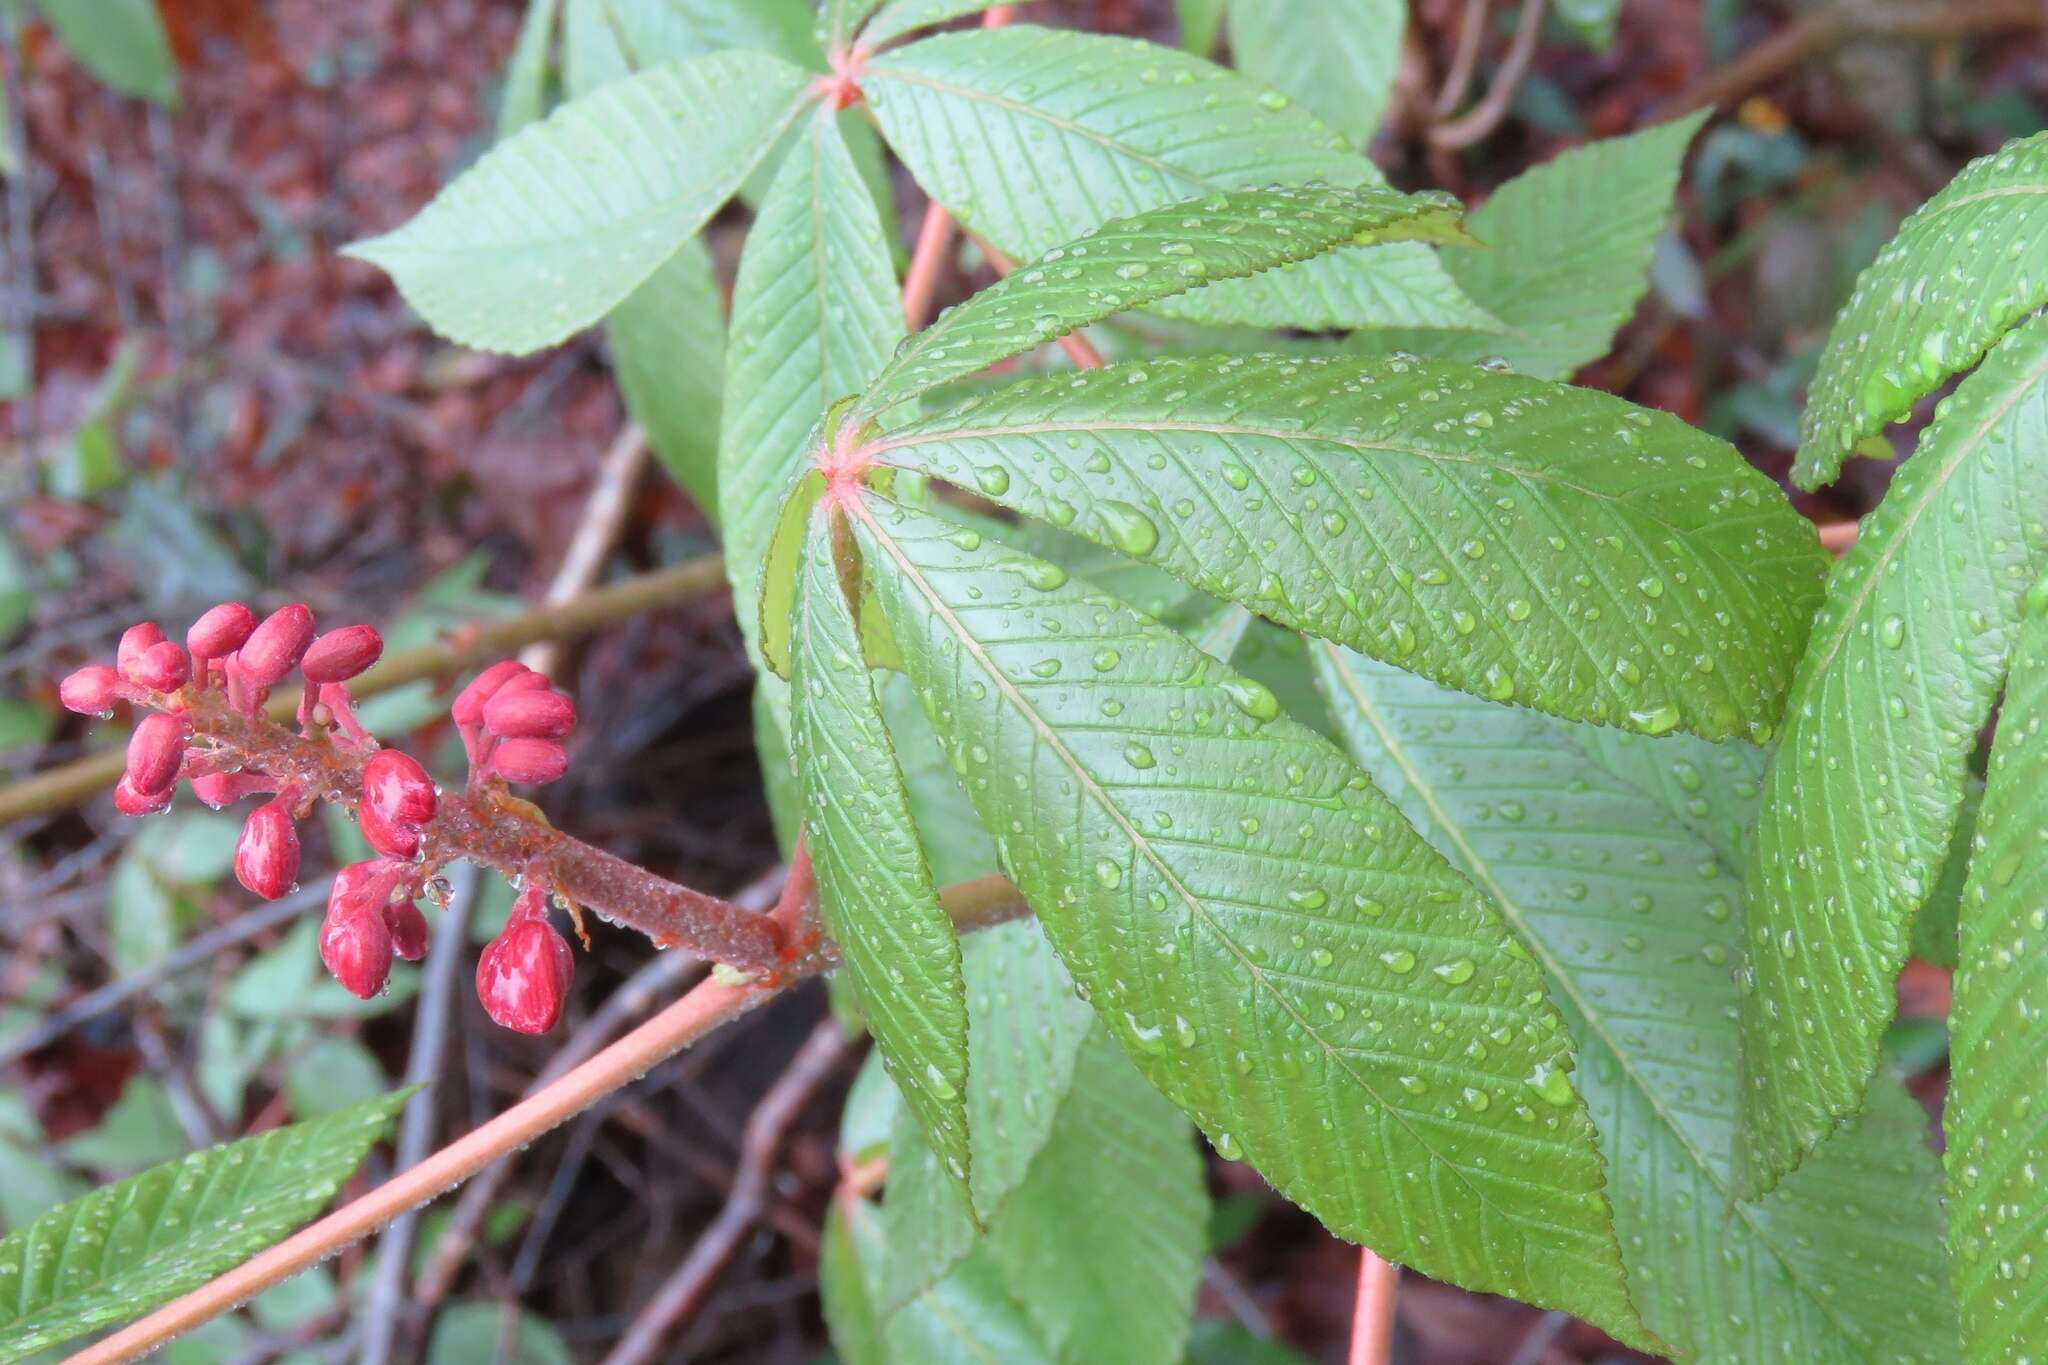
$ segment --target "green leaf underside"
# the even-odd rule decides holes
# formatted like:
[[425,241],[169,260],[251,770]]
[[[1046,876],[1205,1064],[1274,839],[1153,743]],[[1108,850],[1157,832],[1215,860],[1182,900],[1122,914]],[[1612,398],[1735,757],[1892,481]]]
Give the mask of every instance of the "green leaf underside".
[[1909,414],[1916,401],[1937,390],[1950,375],[1970,368],[2001,335],[2048,298],[2048,134],[2044,131],[1972,162],[1909,218],[1863,273],[1831,332],[1810,390],[1793,477],[1807,489],[1832,481],[1857,443]]
[[546,100],[550,62],[560,0],[529,0],[513,53],[506,70],[500,100],[497,134],[503,139],[541,118]]
[[803,798],[806,844],[815,866],[824,928],[839,946],[866,1021],[906,1103],[949,1174],[965,1188],[970,1169],[967,1010],[959,947],[920,848],[906,792],[840,579],[829,515],[822,510],[812,518],[792,649],[792,750]]
[[564,21],[564,66],[567,89],[573,98],[646,68],[733,49],[763,51],[810,70],[824,70],[823,52],[814,29],[816,14],[810,0],[621,0],[567,0]]
[[576,99],[494,147],[395,232],[351,245],[345,252],[387,270],[408,302],[439,332],[465,345],[517,355],[551,345],[602,318],[651,276],[717,209],[802,110],[807,73],[763,52],[727,52],[645,70]]
[[1416,825],[1487,893],[1539,958],[1578,1047],[1576,1082],[1600,1130],[1619,1239],[1643,1321],[1686,1359],[1749,1361],[1953,1360],[1955,1336],[1945,1291],[1935,1159],[1925,1142],[1925,1115],[1900,1085],[1881,1083],[1866,1114],[1834,1135],[1799,1173],[1762,1203],[1730,1207],[1737,1053],[1737,989],[1729,971],[1740,952],[1739,820],[1753,807],[1763,758],[1748,746],[1622,735],[1484,703],[1325,643],[1314,647],[1326,695],[1359,760]]
[[1266,0],[1234,0],[1229,9],[1230,46],[1236,66],[1249,77],[1290,95],[1357,146],[1370,142],[1390,95],[1401,52],[1407,13],[1406,0],[1323,0],[1311,5],[1279,5]]
[[1860,1102],[1895,1005],[1894,979],[1906,953],[1911,917],[1940,876],[1964,790],[1966,763],[2004,677],[2022,593],[2048,569],[2048,318],[2039,318],[2006,337],[1946,401],[1834,574],[1788,700],[1782,736],[1770,767],[1746,880],[1750,989],[1744,996],[1743,1144],[1738,1150],[1738,1188],[1747,1197],[1765,1190]]
[[990,8],[990,0],[890,0],[860,32],[860,45],[871,50],[917,29],[936,25]]
[[647,442],[670,473],[713,522],[718,516],[716,468],[724,343],[723,301],[709,252],[699,239],[691,239],[611,312],[607,322],[616,379],[629,414],[645,429]]
[[819,26],[820,37],[828,49],[840,48],[848,45],[862,26],[879,7],[882,0],[824,0]]
[[1498,358],[1523,374],[1560,380],[1608,352],[1617,329],[1630,318],[1645,291],[1656,239],[1671,219],[1674,194],[1688,144],[1707,114],[1703,112],[1638,132],[1571,149],[1507,182],[1467,218],[1467,227],[1484,249],[1448,249],[1440,259],[1461,290],[1508,328],[1500,335],[1459,336],[1436,332],[1370,332],[1355,337],[1356,344],[1380,353],[1394,348],[1473,362]]
[[[830,402],[863,389],[882,368],[905,331],[884,225],[833,120],[816,115],[807,124],[807,136],[783,162],[747,238],[734,288],[719,457],[719,483],[727,568],[739,621],[752,649],[761,636],[754,604],[762,600],[762,568],[787,494],[805,462],[806,443]],[[772,586],[782,602],[790,586],[780,581]]]
[[1331,744],[1281,716],[1270,694],[1059,570],[915,511],[867,500],[856,529],[910,674],[1010,872],[1083,992],[1150,1080],[1202,1124],[1222,1153],[1251,1161],[1283,1192],[1338,1232],[1435,1276],[1575,1312],[1640,1343],[1601,1198],[1593,1132],[1574,1096],[1544,1084],[1567,1060],[1537,975],[1501,924]]
[[1466,691],[1577,718],[1654,732],[1682,728],[1711,737],[1767,734],[1797,660],[1826,561],[1808,525],[1734,449],[1672,417],[1599,393],[1468,367],[1399,359],[1214,357],[1137,362],[1022,382],[885,435],[872,447],[880,461],[935,474],[1012,508],[1166,568],[1201,589]]
[[[967,225],[1016,258],[1032,258],[1113,219],[1226,190],[1321,183],[1346,188],[1383,184],[1381,173],[1336,133],[1274,92],[1199,58],[1131,40],[1023,26],[942,35],[878,56],[867,65],[862,86],[889,142],[923,186]],[[1410,244],[1346,249],[1249,279],[1222,282],[1167,310],[1199,321],[1314,328],[1409,325],[1496,331],[1499,324],[1460,295],[1426,247]]]
[[2041,780],[2048,737],[2048,615],[2024,619],[1994,743],[1973,860],[1960,917],[1960,949],[1951,1016],[1951,1079],[1945,1116],[1951,1252],[1967,1362],[2039,1360],[2048,1349],[2048,1304],[2032,1285],[2030,1274],[2039,1259],[2044,1213],[2038,1195],[2037,1172],[2048,1159],[2048,1134],[2038,1110],[2041,1059],[2048,1044],[2048,1017],[2043,1013],[2044,937],[2043,887],[2048,885],[2048,797]]
[[866,1202],[833,1199],[826,1212],[819,1257],[819,1288],[823,1311],[833,1347],[845,1365],[888,1365],[889,1358],[881,1337],[881,1319],[870,1288],[869,1262],[880,1262],[883,1247],[877,1214]]
[[1369,185],[1355,190],[1276,188],[1220,194],[1111,221],[1084,239],[1059,246],[948,311],[899,353],[863,398],[860,411],[873,416],[908,398],[1115,314],[1229,278],[1243,277],[1318,255],[1346,242],[1368,240],[1458,240],[1462,207],[1447,194],[1407,195]]
[[1982,781],[1972,776],[1967,781],[1940,878],[1912,920],[1911,954],[1933,965],[1953,970],[1958,966],[1959,913],[1969,870],[1983,788]]
[[891,1247],[879,1298],[885,1312],[902,1305],[945,1277],[973,1249],[983,1226],[994,1226],[1051,1136],[1075,1080],[1075,1057],[1094,1025],[1093,1011],[1075,996],[1072,981],[1035,925],[1002,926],[973,936],[962,947],[970,1015],[967,1101],[972,1145],[972,1215],[928,1143],[893,1140],[885,1217]]
[[0,1242],[0,1360],[16,1360],[100,1326],[135,1317],[210,1279],[285,1236],[327,1201],[357,1166],[411,1091],[406,1089],[314,1121],[283,1127],[159,1166],[65,1204]]
[[179,104],[176,61],[154,0],[56,0],[37,6],[37,14],[49,24],[59,43],[95,77],[119,92],[146,98],[171,108]]

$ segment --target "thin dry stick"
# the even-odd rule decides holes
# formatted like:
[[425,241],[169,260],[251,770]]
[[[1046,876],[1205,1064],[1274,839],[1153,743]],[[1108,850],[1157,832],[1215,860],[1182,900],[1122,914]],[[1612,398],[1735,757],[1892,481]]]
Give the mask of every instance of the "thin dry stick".
[[1398,1284],[1399,1270],[1370,1249],[1361,1247],[1359,1274],[1352,1335],[1347,1361],[1349,1365],[1388,1365]]
[[1463,102],[1469,88],[1491,12],[1491,0],[1466,0],[1451,64],[1447,72],[1444,85],[1430,109],[1437,120],[1448,119]]
[[[720,592],[726,586],[722,556],[711,554],[603,586],[570,602],[478,624],[442,642],[394,653],[349,686],[358,700],[418,680],[455,673],[496,659],[537,640],[575,638],[639,613]],[[116,783],[124,765],[124,743],[40,773],[0,790],[0,827],[31,815],[67,808]],[[268,712],[276,719],[289,720],[297,705],[298,692],[274,697]]]
[[[798,962],[781,979],[729,985],[715,978],[706,980],[644,1024],[548,1086],[418,1164],[254,1258],[71,1357],[66,1365],[117,1365],[135,1359],[366,1237],[392,1218],[448,1190],[493,1161],[526,1144],[652,1069],[706,1034],[830,965],[830,955],[820,952]],[[1003,877],[986,877],[946,887],[940,898],[961,933],[971,932],[1028,915],[1029,907]]]
[[1437,148],[1451,152],[1469,146],[1490,134],[1503,119],[1530,66],[1541,32],[1546,0],[1525,0],[1518,24],[1503,62],[1481,100],[1465,115],[1429,130],[1428,141]]
[[678,1267],[672,1272],[605,1360],[603,1365],[643,1365],[660,1351],[663,1341],[694,1309],[767,1207],[771,1176],[787,1132],[805,1104],[846,1053],[849,1041],[835,1019],[828,1017],[818,1025],[782,1075],[763,1096],[743,1129],[739,1163],[727,1201]]
[[[637,423],[628,423],[604,454],[569,547],[542,600],[549,607],[573,600],[590,589],[620,532],[631,505],[631,495],[644,467],[648,448],[645,433]],[[553,676],[562,642],[546,639],[528,646],[519,656],[524,664],[537,672]]]
[[1768,39],[1743,53],[1738,59],[1705,77],[1672,102],[1673,112],[1734,103],[1752,91],[1823,54],[1851,42],[1867,38],[1888,38],[1903,41],[1938,41],[1998,30],[2048,27],[2048,5],[2039,0],[1928,0],[1924,3],[1881,5],[1842,3],[1808,11]]

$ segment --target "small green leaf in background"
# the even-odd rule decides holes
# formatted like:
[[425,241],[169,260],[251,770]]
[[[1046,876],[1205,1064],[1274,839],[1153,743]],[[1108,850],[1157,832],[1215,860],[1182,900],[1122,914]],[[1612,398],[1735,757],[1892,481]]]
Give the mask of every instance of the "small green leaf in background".
[[2048,579],[2029,593],[2031,612],[2019,625],[2012,672],[1994,741],[1960,920],[1960,951],[1950,1023],[1952,1070],[1945,1117],[1951,1250],[1964,1331],[1962,1359],[1974,1361],[2039,1359],[2048,1349],[2048,1301],[2032,1290],[2028,1274],[2040,1254],[2038,1172],[2048,1161],[2048,1136],[2035,1112],[2040,1093],[2040,1065],[2048,1040],[2043,990],[2048,974],[2043,888],[2048,886],[2048,789],[2042,781],[2048,750]]
[[872,50],[919,28],[933,26],[990,8],[990,0],[889,0],[859,32],[860,45]]
[[1181,48],[1192,55],[1205,58],[1211,56],[1218,41],[1229,0],[1174,0],[1174,6],[1181,32]]
[[[1577,1312],[1638,1341],[1648,1341],[1627,1303],[1618,1252],[1607,1229],[1594,1133],[1573,1095],[1547,1079],[1568,1065],[1559,1023],[1504,926],[1328,742],[1284,718],[1271,694],[1062,570],[910,509],[870,499],[860,503],[857,532],[910,674],[1003,859],[1080,988],[1146,1076],[1199,1121],[1224,1155],[1243,1158],[1333,1229],[1433,1275]],[[1387,1028],[1420,1009],[1432,1018],[1430,1030]],[[1414,1178],[1363,1178],[1399,1169]]]
[[1633,134],[1586,144],[1518,175],[1467,216],[1466,227],[1482,248],[1445,250],[1441,258],[1450,275],[1472,300],[1508,326],[1504,334],[1472,336],[1422,332],[1367,332],[1354,340],[1375,353],[1397,348],[1474,362],[1499,358],[1528,376],[1562,379],[1608,352],[1617,329],[1632,315],[1646,288],[1656,240],[1667,228],[1687,146],[1707,115],[1704,110]]
[[574,1365],[575,1357],[552,1324],[514,1305],[495,1303],[456,1304],[439,1312],[426,1354],[427,1365],[567,1365]]
[[[874,57],[862,85],[890,144],[926,191],[992,244],[1015,258],[1030,259],[1117,218],[1228,190],[1320,184],[1349,188],[1384,184],[1384,176],[1337,133],[1274,91],[1204,60],[1148,44],[1072,31],[1016,27],[943,34]],[[1264,275],[1224,282],[1166,306],[1169,315],[1207,322],[1314,328],[1417,326],[1497,331],[1499,323],[1462,296],[1427,247],[1411,243],[1348,249]],[[1011,175],[1020,164],[1032,167],[1028,179]]]
[[1191,1332],[1185,1365],[1312,1365],[1307,1357],[1280,1341],[1256,1337],[1237,1322],[1204,1317],[1196,1322]]
[[276,1129],[162,1165],[60,1207],[0,1242],[0,1361],[11,1361],[106,1324],[136,1317],[220,1273],[280,1239],[325,1204],[356,1167],[412,1092],[405,1089],[323,1119]]
[[1445,194],[1406,195],[1369,185],[1355,190],[1274,188],[1221,194],[1143,212],[1104,224],[1085,238],[1053,249],[953,308],[910,341],[875,379],[850,420],[857,429],[863,416],[878,416],[907,399],[1128,309],[1317,256],[1342,245],[1379,241],[1468,241],[1459,226],[1463,206]]
[[179,98],[176,64],[154,0],[47,0],[37,8],[63,46],[95,77],[117,90],[176,108]]
[[1736,450],[1673,417],[1599,393],[1467,366],[1340,355],[1296,361],[1274,355],[1142,360],[1023,381],[889,432],[868,444],[879,463],[933,475],[1152,565],[1269,618],[1488,698],[1656,734],[1680,728],[1711,737],[1769,735],[1805,640],[1827,560],[1809,525]]
[[560,0],[528,0],[518,39],[504,77],[497,126],[498,138],[507,138],[540,119],[545,111]]
[[284,1073],[283,1089],[295,1120],[318,1118],[361,1103],[385,1091],[390,1083],[377,1059],[363,1044],[347,1037],[323,1036],[289,1062]]
[[1228,17],[1231,51],[1236,67],[1247,75],[1290,96],[1357,145],[1369,144],[1386,106],[1400,61],[1407,16],[1407,0],[1318,0],[1311,4],[1287,4],[1266,0],[1231,0]]
[[1896,1005],[1895,978],[1907,952],[1912,917],[1940,878],[1965,792],[1968,762],[2006,674],[2024,591],[2048,571],[2048,522],[2040,515],[2041,489],[2048,484],[2048,317],[2037,317],[2006,336],[1947,399],[1834,573],[1789,696],[1749,860],[1746,890],[1749,990],[1743,995],[1744,1079],[1738,1088],[1746,1140],[1738,1149],[1738,1188],[1746,1198],[1765,1191],[1860,1103]]
[[1801,488],[1829,483],[1858,443],[1908,415],[1917,400],[1937,390],[1949,376],[1972,367],[2001,335],[2048,300],[2048,270],[2040,266],[2048,251],[2048,132],[2041,132],[1970,163],[1908,219],[1857,282],[1855,293],[1836,320],[1812,383],[1794,475]]
[[945,1171],[965,1190],[971,1177],[968,1022],[959,944],[932,882],[844,585],[828,503],[813,515],[793,643],[791,747],[802,792],[806,846],[815,868],[820,908],[827,934],[838,944],[865,1021],[910,1111],[935,1150]]
[[9,535],[0,528],[0,643],[10,639],[32,617],[37,594],[37,590],[26,563]]
[[1556,0],[1556,11],[1560,19],[1589,46],[1603,53],[1611,46],[1623,0]]
[[802,70],[764,52],[727,52],[649,69],[574,100],[492,148],[403,226],[382,236],[354,243],[345,252],[388,271],[409,303],[440,333],[466,345],[518,355],[552,345],[605,316],[660,268],[723,202],[798,116],[807,77]]
[[135,1172],[182,1155],[187,1146],[168,1092],[160,1080],[140,1073],[127,1080],[118,1099],[95,1127],[63,1143],[64,1156],[76,1164],[103,1172]]

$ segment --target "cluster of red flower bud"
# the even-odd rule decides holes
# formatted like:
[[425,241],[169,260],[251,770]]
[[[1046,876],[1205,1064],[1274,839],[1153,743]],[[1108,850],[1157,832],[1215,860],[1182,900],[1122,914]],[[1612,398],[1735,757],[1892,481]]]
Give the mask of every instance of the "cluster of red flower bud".
[[[149,709],[131,737],[114,804],[127,815],[146,816],[168,809],[180,778],[216,810],[254,794],[271,797],[246,818],[233,861],[238,880],[256,895],[275,900],[295,887],[301,859],[297,825],[318,798],[343,799],[349,784],[330,780],[343,770],[357,773],[355,817],[376,857],[341,868],[335,878],[320,936],[321,959],[347,990],[366,999],[385,989],[394,956],[416,961],[425,953],[429,929],[416,900],[437,890],[436,868],[460,849],[430,850],[430,827],[444,799],[424,767],[401,751],[379,747],[357,721],[348,683],[378,661],[384,644],[375,629],[359,624],[316,635],[313,613],[303,604],[288,605],[259,621],[246,606],[227,602],[204,613],[179,647],[152,622],[131,627],[120,640],[115,666],[93,665],[74,671],[59,687],[62,704],[76,712],[107,717],[121,701]],[[450,710],[470,761],[469,796],[497,781],[534,784],[556,781],[567,769],[563,739],[576,723],[575,707],[542,676],[513,660],[490,666],[457,695]],[[529,879],[503,932],[485,950],[477,972],[479,995],[494,1021],[522,1032],[543,1033],[557,1021],[574,969],[569,944],[548,921],[544,891]],[[265,756],[208,729],[235,716],[257,723],[271,690],[296,668],[306,679],[298,710],[300,738],[324,740],[326,765],[312,774],[288,762],[265,763]],[[273,729],[264,733],[289,741],[289,732]]]

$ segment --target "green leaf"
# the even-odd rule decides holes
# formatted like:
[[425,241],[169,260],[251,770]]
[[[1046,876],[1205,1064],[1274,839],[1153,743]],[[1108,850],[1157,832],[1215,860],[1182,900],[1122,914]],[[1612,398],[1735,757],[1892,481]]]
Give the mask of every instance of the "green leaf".
[[[982,1226],[995,1224],[1052,1136],[1075,1080],[1076,1056],[1094,1024],[1094,1014],[1074,994],[1072,981],[1035,925],[1004,925],[972,936],[962,947],[970,1014],[967,1100],[972,1147],[971,1212],[931,1148],[922,1141],[892,1140],[888,1200],[884,1208],[891,1250],[883,1280],[882,1304],[892,1309],[931,1287],[972,1250]],[[1186,1136],[1177,1114],[1173,1125]]]
[[543,1319],[515,1307],[509,1314],[505,1305],[494,1301],[453,1305],[438,1313],[426,1356],[427,1365],[478,1365],[479,1361],[497,1365],[573,1365],[575,1357],[555,1329]]
[[516,44],[506,71],[500,101],[497,132],[500,139],[511,136],[542,117],[545,108],[549,74],[560,0],[529,0]]
[[[856,1225],[866,1232],[870,1256],[881,1246],[877,1214],[864,1202],[834,1199],[828,1208],[823,1229],[819,1263],[819,1284],[823,1312],[835,1352],[848,1365],[890,1365],[881,1334],[881,1318],[870,1291],[862,1244],[856,1242]],[[882,1074],[864,1068],[861,1076]]]
[[860,46],[873,50],[916,29],[938,25],[969,14],[978,13],[990,7],[990,0],[889,0],[860,31]]
[[1612,45],[1622,0],[1557,0],[1557,16],[1588,45],[1598,51],[1604,52]]
[[324,1204],[350,1175],[412,1092],[409,1088],[316,1121],[276,1129],[165,1164],[61,1206],[0,1243],[0,1360],[12,1361],[100,1326],[140,1315],[213,1277],[280,1239]]
[[2043,1014],[2042,887],[2048,884],[2048,796],[2041,781],[2048,726],[2048,615],[2037,610],[2020,624],[2012,672],[1995,737],[1961,916],[1960,958],[1951,1013],[1951,1075],[1946,1112],[1950,1244],[1967,1362],[2035,1359],[2048,1349],[2048,1304],[2030,1290],[2027,1272],[2039,1254],[2037,1170],[2048,1157],[2048,1135],[2033,1114],[2048,1026]]
[[1311,5],[1276,5],[1269,0],[1232,0],[1229,11],[1231,50],[1237,67],[1249,77],[1289,95],[1357,146],[1370,142],[1390,95],[1400,58],[1407,15],[1406,0],[1323,0]]
[[[944,886],[997,872],[994,846],[980,825],[963,788],[905,676],[895,672],[881,682],[883,714],[902,769],[921,840],[936,884]],[[975,1064],[970,1060],[970,1104],[974,1088],[972,1077]]]
[[95,77],[117,90],[175,108],[179,103],[176,63],[154,0],[57,0],[37,6],[40,16],[48,23],[60,43]]
[[950,920],[937,898],[841,580],[831,514],[813,516],[793,643],[792,750],[803,798],[807,847],[814,863],[825,929],[839,946],[862,1010],[892,1076],[948,1172],[965,1188],[970,1177],[967,1010],[959,949]]
[[1189,1339],[1186,1365],[1312,1365],[1310,1359],[1283,1342],[1274,1339],[1257,1337],[1237,1322],[1223,1319],[1203,1318],[1195,1323]]
[[1746,1197],[1766,1190],[1860,1102],[1896,1003],[1894,979],[1906,953],[1912,916],[1940,876],[1963,797],[1967,762],[2005,674],[2023,591],[2048,571],[2048,521],[2041,512],[2048,483],[2048,316],[2010,333],[1948,398],[1834,574],[1790,693],[1747,871],[1750,990],[1743,996],[1744,1080],[1739,1089],[1745,1140],[1738,1152],[1738,1187]]
[[1673,197],[1688,144],[1707,114],[1703,111],[1637,133],[1573,148],[1509,181],[1467,217],[1467,227],[1483,248],[1445,251],[1442,262],[1464,293],[1508,326],[1502,335],[1458,336],[1439,333],[1367,333],[1355,341],[1373,350],[1408,349],[1443,358],[1479,361],[1500,358],[1522,374],[1561,379],[1609,351],[1615,331],[1632,315],[1647,286],[1656,240],[1672,217]]
[[861,26],[880,4],[882,0],[823,0],[819,32],[824,45],[829,50],[846,48]]
[[1711,737],[1768,734],[1804,640],[1826,560],[1809,526],[1736,450],[1672,417],[1602,394],[1487,370],[1399,359],[1237,357],[1136,362],[1017,383],[944,414],[913,422],[868,444],[876,460],[938,476],[1148,562],[1284,625],[1341,642],[1457,688],[1563,715],[1658,733],[1680,727]]
[[1433,1276],[1575,1312],[1640,1343],[1602,1199],[1593,1130],[1573,1095],[1542,1099],[1542,1080],[1567,1063],[1559,1023],[1504,926],[1331,744],[1282,716],[1269,693],[1063,572],[909,509],[864,500],[856,530],[913,679],[1015,881],[1082,990],[1151,1082],[1192,1115],[1226,1157],[1242,1157],[1334,1230]]
[[891,1361],[922,1362],[999,1362],[1003,1365],[1066,1365],[1045,1340],[1024,1309],[1009,1293],[1002,1270],[989,1249],[981,1248],[960,1265],[946,1280],[890,1316],[883,1335]]
[[[719,456],[719,481],[728,571],[736,602],[750,605],[762,601],[762,568],[788,493],[805,461],[806,445],[829,403],[860,391],[880,371],[905,331],[884,227],[833,120],[817,114],[807,124],[805,138],[784,161],[748,236],[736,277]],[[758,613],[744,605],[736,614],[751,645],[760,638]],[[770,585],[778,595],[787,589],[778,577]]]
[[1940,878],[1913,918],[1910,954],[1936,966],[1952,970],[1957,968],[1960,910],[1970,866],[1983,790],[1982,780],[1968,778]]
[[851,421],[883,413],[899,402],[1130,308],[1322,254],[1346,242],[1461,239],[1459,202],[1445,194],[1404,195],[1383,188],[1295,190],[1241,191],[1149,210],[1105,224],[1084,239],[1054,249],[948,311],[901,349],[868,391]]
[[1222,26],[1228,0],[1175,0],[1175,12],[1181,31],[1181,48],[1191,54],[1205,58],[1214,52]]
[[650,446],[672,476],[715,523],[718,516],[716,463],[724,357],[723,301],[710,253],[699,239],[688,241],[610,313],[607,324],[616,378],[629,413],[644,429]]
[[564,19],[564,75],[569,96],[578,98],[608,83],[652,67],[731,50],[766,52],[812,72],[824,70],[823,52],[813,28],[815,16],[810,0],[566,0]]
[[1831,482],[1857,444],[1908,415],[1918,400],[1939,389],[1950,375],[1969,369],[2001,335],[2048,300],[2048,272],[2039,268],[2048,247],[2048,132],[2042,132],[1972,162],[1903,224],[1858,279],[1854,294],[1836,319],[1811,386],[1793,475],[1802,488]]
[[[925,189],[970,227],[1014,258],[1031,259],[1112,219],[1231,189],[1322,183],[1346,189],[1383,184],[1383,176],[1339,135],[1274,92],[1208,62],[1148,44],[1104,36],[1016,26],[932,37],[869,61],[862,85],[888,140]],[[1184,300],[1171,312],[1205,321],[1313,328],[1407,325],[1495,330],[1499,324],[1461,297],[1424,246],[1405,244],[1349,249],[1252,279],[1225,282]]]
[[807,74],[793,65],[759,52],[726,52],[642,71],[572,101],[488,151],[402,227],[344,250],[387,271],[409,303],[439,332],[467,346],[518,354],[549,346],[602,318],[651,277],[726,199],[805,107]]
[[1738,1079],[1737,989],[1728,967],[1741,953],[1739,821],[1753,806],[1763,757],[1751,747],[1617,734],[1471,699],[1332,645],[1314,647],[1326,694],[1355,754],[1417,827],[1488,894],[1536,957],[1577,1044],[1576,1082],[1600,1130],[1616,1227],[1644,1323],[1684,1359],[1838,1361],[1954,1359],[1953,1314],[1945,1298],[1936,1166],[1918,1104],[1895,1082],[1880,1085],[1869,1112],[1831,1138],[1795,1178],[1762,1203],[1731,1206],[1730,1158],[1737,1135],[1732,1102]]

